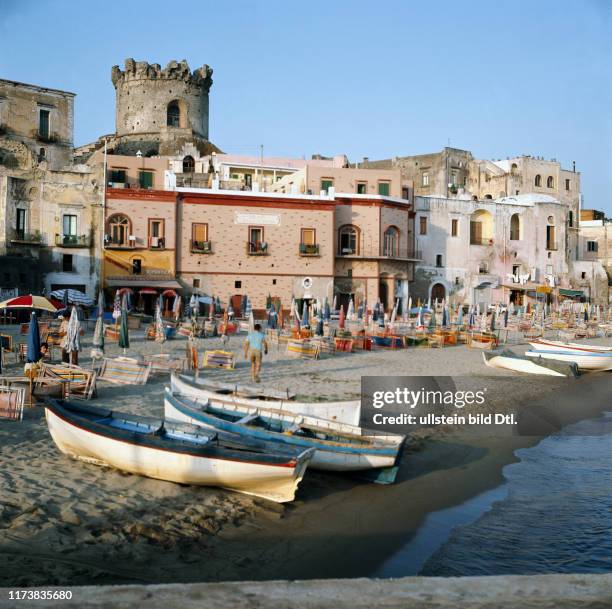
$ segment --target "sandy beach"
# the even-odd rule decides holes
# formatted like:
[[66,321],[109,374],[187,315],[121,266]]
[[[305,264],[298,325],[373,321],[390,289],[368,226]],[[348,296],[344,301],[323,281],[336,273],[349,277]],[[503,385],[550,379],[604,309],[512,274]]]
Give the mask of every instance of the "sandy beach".
[[[448,429],[422,433],[404,454],[397,483],[391,486],[373,485],[342,476],[308,472],[293,503],[280,505],[217,489],[190,487],[152,480],[72,460],[58,452],[47,431],[42,407],[28,408],[23,422],[0,421],[0,585],[67,585],[138,582],[163,582],[366,576],[412,536],[428,513],[459,503],[502,482],[502,467],[515,459],[514,450],[537,443],[539,437],[467,438]],[[442,374],[453,376],[458,387],[469,387],[475,378],[486,378],[489,404],[498,411],[517,406],[530,410],[553,406],[562,424],[594,416],[611,405],[612,373],[585,375],[577,379],[525,376],[484,367],[481,352],[463,346],[434,349],[383,350],[340,355],[315,361],[288,359],[284,350],[273,347],[264,362],[262,381],[265,386],[293,390],[300,399],[358,398],[361,378],[365,375],[415,375]],[[157,375],[145,386],[120,386],[99,382],[97,398],[91,402],[127,412],[157,416],[163,413],[163,389],[168,376]],[[229,342],[239,361],[235,370],[205,370],[202,374],[220,380],[248,382],[250,370],[241,355],[242,337],[236,336]],[[133,331],[129,356],[160,351],[160,345],[143,339],[143,331]],[[185,353],[185,338],[164,343],[163,352]],[[87,367],[91,334],[86,336],[80,362]],[[199,340],[200,348],[221,348],[220,339]],[[591,344],[612,345],[612,338],[589,340]],[[107,344],[107,355],[120,354],[116,344]],[[525,343],[511,346],[516,353],[525,352]],[[13,364],[4,373],[17,374],[20,368]]]

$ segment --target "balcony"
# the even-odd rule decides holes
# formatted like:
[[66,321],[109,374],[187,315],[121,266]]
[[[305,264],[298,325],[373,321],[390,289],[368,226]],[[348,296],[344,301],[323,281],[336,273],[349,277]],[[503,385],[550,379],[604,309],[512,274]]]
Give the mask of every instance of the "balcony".
[[260,256],[264,256],[268,255],[268,246],[267,242],[247,242],[247,255]]
[[105,249],[130,250],[135,249],[136,245],[136,239],[131,239],[127,241],[115,241],[111,239],[105,237],[104,245]]
[[299,252],[300,256],[319,256],[319,244],[310,244],[300,243],[299,248]]
[[470,240],[470,245],[485,246],[491,246],[495,243],[494,242],[493,238],[483,238],[471,237]]
[[546,250],[549,251],[557,251],[558,249],[558,245],[556,242],[552,241],[547,241],[546,246]]
[[211,241],[196,241],[192,240],[190,243],[190,249],[191,253],[202,254],[212,254],[212,245]]
[[10,238],[11,243],[33,245],[44,245],[44,236],[38,231],[30,233],[24,231],[18,230],[14,230]]
[[55,245],[59,247],[74,248],[87,248],[91,247],[92,243],[92,239],[90,235],[67,235],[55,234]]
[[161,250],[165,249],[165,239],[162,237],[148,237],[148,248],[151,250]]
[[358,259],[383,260],[413,261],[422,259],[421,251],[415,249],[410,247],[382,248],[380,249],[373,246],[369,247],[364,247],[354,248],[346,247],[339,250],[336,257]]

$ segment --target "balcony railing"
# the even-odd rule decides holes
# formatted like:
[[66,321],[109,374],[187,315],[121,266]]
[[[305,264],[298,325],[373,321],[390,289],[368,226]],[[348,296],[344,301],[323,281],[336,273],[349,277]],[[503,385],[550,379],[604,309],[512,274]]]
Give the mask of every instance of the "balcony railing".
[[299,252],[301,256],[319,256],[319,244],[310,244],[300,243]]
[[55,234],[55,245],[60,247],[75,248],[88,248],[91,246],[92,240],[90,235],[69,235]]
[[105,240],[104,245],[105,249],[134,249],[136,246],[136,240],[130,240],[126,242],[122,242],[110,240]]
[[41,233],[37,231],[30,233],[24,231],[18,230],[14,230],[10,238],[11,242],[17,243],[21,243],[35,245],[42,245],[44,241],[44,237]]
[[268,246],[267,242],[247,242],[247,255],[268,255]]
[[552,241],[548,241],[546,244],[546,250],[549,251],[557,251],[558,249],[558,245],[557,243]]
[[421,259],[421,251],[413,248],[402,247],[390,248],[377,248],[373,246],[369,247],[349,248],[346,247],[338,250],[337,257],[344,257],[366,259],[386,259],[409,260],[416,260]]
[[148,241],[148,245],[149,249],[160,250],[161,250],[165,249],[165,239],[162,237],[149,237]]
[[470,240],[470,245],[487,246],[491,246],[495,243],[494,242],[493,238],[483,238],[471,237]]
[[211,241],[197,241],[191,240],[191,253],[204,254],[212,254],[212,246]]

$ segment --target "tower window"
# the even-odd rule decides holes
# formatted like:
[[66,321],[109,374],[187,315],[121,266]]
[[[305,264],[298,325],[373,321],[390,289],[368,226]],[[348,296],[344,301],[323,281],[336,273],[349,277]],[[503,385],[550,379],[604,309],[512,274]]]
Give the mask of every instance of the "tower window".
[[193,157],[189,155],[183,158],[183,173],[193,173],[195,169],[195,162]]
[[40,137],[44,139],[48,139],[50,130],[50,110],[41,109],[39,112],[39,127],[38,132]]
[[180,127],[180,109],[177,100],[170,102],[167,108],[167,125],[174,127]]

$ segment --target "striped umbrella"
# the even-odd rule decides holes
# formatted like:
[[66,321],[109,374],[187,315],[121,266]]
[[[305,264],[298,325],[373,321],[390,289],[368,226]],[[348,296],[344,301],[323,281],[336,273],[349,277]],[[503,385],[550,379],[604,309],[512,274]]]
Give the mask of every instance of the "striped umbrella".
[[38,309],[49,311],[54,313],[57,311],[57,307],[52,304],[49,300],[42,296],[34,296],[30,294],[11,298],[0,303],[0,309],[9,308],[15,308]]
[[165,342],[166,338],[165,330],[164,325],[162,318],[161,311],[159,304],[156,306],[155,315],[154,327],[155,333],[155,342],[160,343],[160,347]]
[[65,308],[67,308],[69,304],[75,304],[88,307],[94,305],[94,300],[82,292],[74,289],[61,289],[50,292],[50,296],[55,299],[63,302]]
[[119,318],[120,318],[121,314],[121,300],[120,295],[118,290],[115,294],[115,298],[114,299],[112,316],[116,323]]

